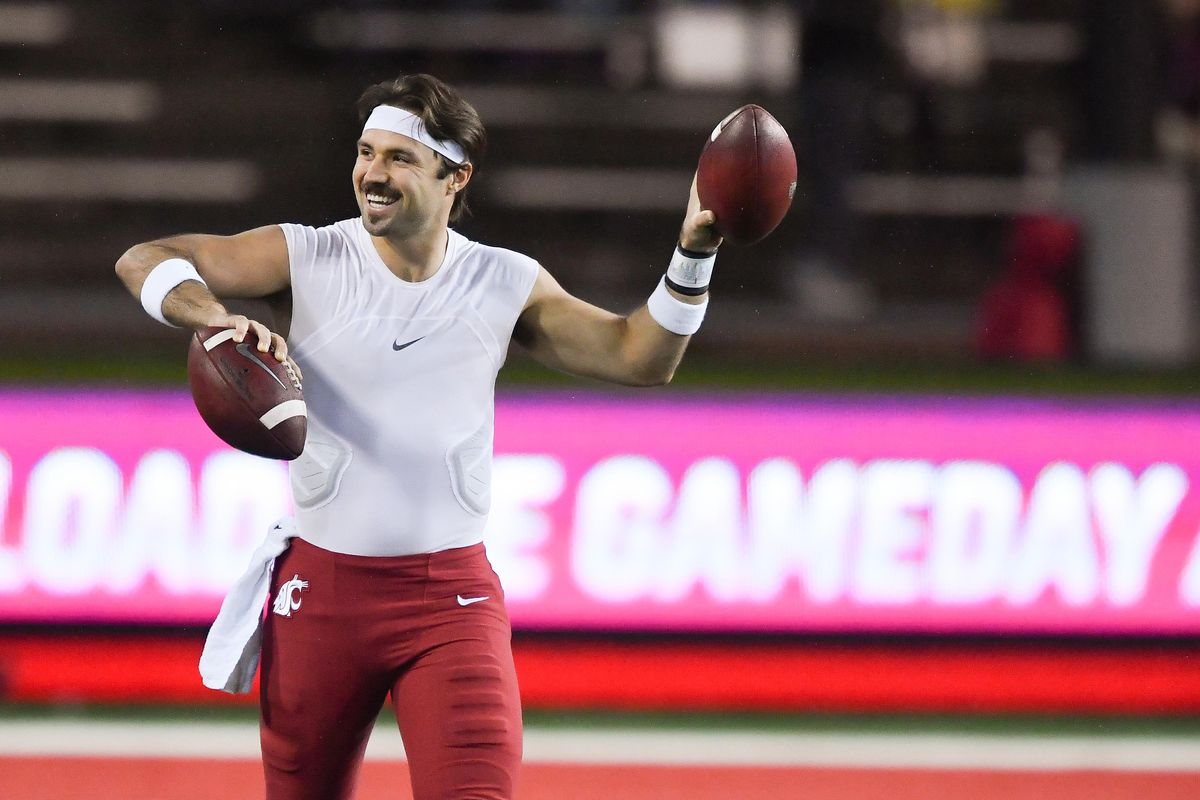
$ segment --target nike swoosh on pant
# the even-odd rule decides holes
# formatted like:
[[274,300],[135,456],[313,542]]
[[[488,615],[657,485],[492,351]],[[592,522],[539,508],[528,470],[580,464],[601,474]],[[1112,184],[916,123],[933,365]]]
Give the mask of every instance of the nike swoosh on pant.
[[489,596],[472,597],[466,598],[460,595],[457,595],[457,601],[460,606],[466,606],[475,603],[490,599]]

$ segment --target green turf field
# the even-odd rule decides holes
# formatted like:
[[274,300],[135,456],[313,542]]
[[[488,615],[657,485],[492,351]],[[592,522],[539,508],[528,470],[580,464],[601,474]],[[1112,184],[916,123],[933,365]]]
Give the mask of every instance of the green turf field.
[[[946,395],[1105,396],[1161,396],[1179,399],[1200,394],[1200,368],[1173,370],[1103,370],[1077,366],[983,365],[967,363],[948,365],[922,363],[817,361],[790,363],[766,362],[738,364],[690,355],[679,369],[672,386],[683,389],[751,392],[796,391],[831,393],[912,393]],[[186,362],[182,356],[178,360],[142,356],[117,360],[88,357],[64,357],[51,360],[13,357],[0,358],[0,385],[70,386],[99,385],[108,387],[185,386]],[[516,353],[500,373],[501,388],[575,387],[601,391],[615,391],[604,384],[555,373]]]

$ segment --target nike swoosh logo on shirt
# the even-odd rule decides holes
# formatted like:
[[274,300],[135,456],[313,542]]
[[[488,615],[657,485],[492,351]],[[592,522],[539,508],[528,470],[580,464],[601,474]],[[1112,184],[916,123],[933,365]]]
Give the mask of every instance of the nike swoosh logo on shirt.
[[489,599],[489,596],[472,597],[466,598],[460,595],[457,595],[457,601],[460,606],[465,606]]
[[394,341],[392,346],[394,351],[399,351],[404,349],[414,344],[424,338],[426,338],[423,336],[410,341],[403,344],[399,344],[398,340]]

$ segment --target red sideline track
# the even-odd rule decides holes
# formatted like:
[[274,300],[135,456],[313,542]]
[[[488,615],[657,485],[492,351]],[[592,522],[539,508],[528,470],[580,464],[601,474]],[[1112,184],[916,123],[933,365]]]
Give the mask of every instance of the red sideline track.
[[[611,800],[708,800],[815,797],[825,800],[859,800],[865,797],[887,797],[893,800],[925,800],[930,797],[977,800],[1031,800],[1038,798],[1073,800],[1194,800],[1199,785],[1195,775],[1085,772],[1045,773],[998,773],[983,771],[741,768],[605,765],[527,764],[523,767],[518,800]],[[29,758],[13,759],[0,757],[0,787],[21,800],[91,800],[96,797],[120,797],[124,800],[207,800],[214,797],[262,797],[261,765],[255,760]],[[361,772],[356,796],[363,800],[411,798],[405,765],[367,762]]]
[[[527,708],[552,709],[601,707],[616,709],[926,712],[1002,712],[1184,715],[1200,713],[1200,644],[1155,646],[952,644],[885,644],[810,642],[752,643],[612,641],[517,637],[514,648],[524,702]],[[202,639],[145,635],[8,635],[0,638],[0,700],[22,702],[242,704],[255,702],[253,696],[234,697],[202,687],[196,667]]]

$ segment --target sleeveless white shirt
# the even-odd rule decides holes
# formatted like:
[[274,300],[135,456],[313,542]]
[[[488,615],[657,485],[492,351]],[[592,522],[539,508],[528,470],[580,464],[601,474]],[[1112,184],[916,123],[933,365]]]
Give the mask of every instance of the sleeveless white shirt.
[[300,537],[320,547],[341,553],[382,556],[433,552],[480,542],[490,503],[495,377],[504,360],[514,325],[530,294],[539,269],[535,261],[520,254],[474,242],[451,230],[443,264],[430,278],[418,283],[403,281],[386,268],[358,217],[320,228],[281,224],[289,250],[293,305],[288,347],[301,367],[308,412],[308,436],[304,453],[289,465]]

